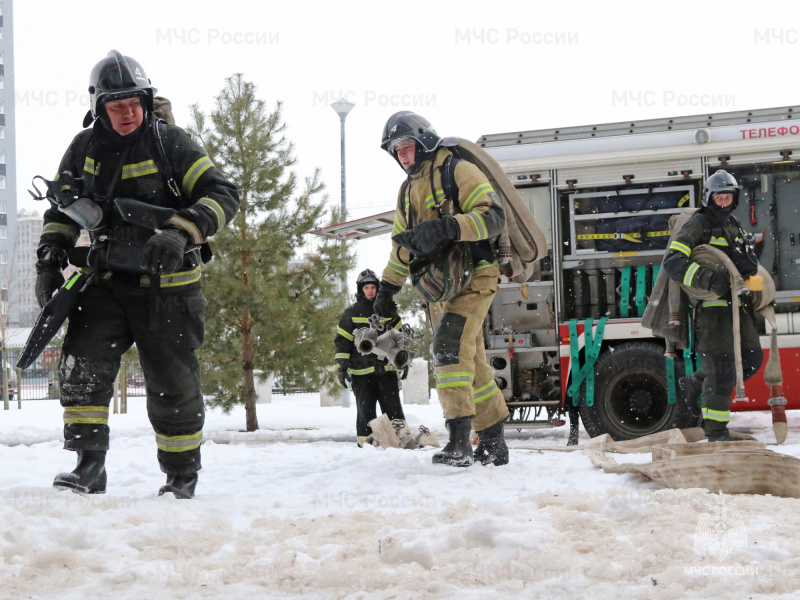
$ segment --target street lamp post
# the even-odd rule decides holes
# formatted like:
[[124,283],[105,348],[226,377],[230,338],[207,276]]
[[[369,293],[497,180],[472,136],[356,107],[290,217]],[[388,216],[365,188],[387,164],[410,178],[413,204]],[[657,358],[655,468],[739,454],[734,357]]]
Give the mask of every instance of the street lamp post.
[[[355,105],[343,97],[330,105],[339,116],[340,120],[341,167],[341,218],[342,222],[346,221],[346,184],[345,151],[345,122],[346,118]],[[349,407],[349,394],[346,388],[342,393],[342,407]],[[343,296],[347,297],[347,275],[345,271],[342,280],[341,285]],[[340,242],[344,246],[345,242]]]
[[330,105],[339,116],[340,120],[341,161],[341,215],[343,221],[346,217],[346,181],[345,158],[345,122],[346,118],[355,105],[343,97]]

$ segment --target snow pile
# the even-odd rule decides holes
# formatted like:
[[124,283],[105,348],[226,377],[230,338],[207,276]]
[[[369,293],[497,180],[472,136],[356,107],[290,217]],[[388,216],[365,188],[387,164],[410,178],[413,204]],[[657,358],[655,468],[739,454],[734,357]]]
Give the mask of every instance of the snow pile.
[[[107,495],[81,496],[49,487],[56,472],[74,467],[74,454],[61,450],[60,407],[53,401],[32,401],[0,415],[0,496],[0,598],[75,599],[94,597],[122,599],[255,598],[389,599],[517,597],[521,598],[626,598],[793,597],[800,568],[796,549],[800,528],[800,500],[753,496],[717,496],[701,490],[666,490],[639,476],[602,474],[582,454],[513,450],[509,466],[456,469],[430,464],[431,449],[414,451],[357,449],[354,439],[355,408],[319,408],[316,396],[274,398],[273,404],[258,406],[261,432],[242,434],[243,413],[209,412],[197,499],[188,502],[154,495],[165,479],[156,466],[154,437],[148,423],[143,399],[130,399],[128,415],[113,415]],[[565,445],[566,428],[513,434],[512,445]],[[412,429],[423,423],[445,438],[439,406],[406,406]],[[770,442],[771,437],[768,414],[736,415],[734,425]],[[780,450],[800,456],[800,425]],[[700,526],[707,522],[731,535],[714,536]],[[641,460],[640,456],[628,455],[617,460]]]

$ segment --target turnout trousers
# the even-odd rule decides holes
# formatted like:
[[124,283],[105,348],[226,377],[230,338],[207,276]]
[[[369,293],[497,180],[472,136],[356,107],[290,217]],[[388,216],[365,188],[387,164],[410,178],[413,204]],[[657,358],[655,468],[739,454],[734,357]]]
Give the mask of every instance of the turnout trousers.
[[404,412],[400,401],[398,380],[396,371],[390,371],[379,373],[372,373],[364,375],[353,375],[351,382],[352,389],[356,399],[357,409],[357,420],[356,425],[357,437],[362,438],[369,436],[372,432],[369,422],[377,417],[376,410],[376,403],[380,405],[381,412],[387,415],[390,420],[399,419],[405,420]]
[[476,272],[467,291],[447,302],[429,304],[429,315],[434,332],[433,347],[434,370],[438,395],[446,419],[474,416],[473,427],[476,431],[481,431],[504,420],[509,414],[501,391],[496,385],[492,370],[487,361],[483,336],[483,324],[498,287],[499,268],[494,264]]
[[[696,319],[697,341],[697,349],[701,356],[701,370],[695,375],[703,381],[702,394],[702,412],[704,420],[704,428],[707,433],[726,430],[730,417],[731,397],[736,385],[735,359],[733,346],[734,342],[731,308],[729,304],[725,306],[702,307]],[[760,368],[763,361],[763,354],[752,312],[739,309],[742,362],[744,381],[750,379]]]
[[108,281],[97,282],[83,293],[78,307],[70,317],[59,366],[62,405],[64,409],[64,448],[71,450],[107,450],[109,446],[108,412],[121,357],[135,341],[146,382],[147,412],[155,433],[159,466],[164,473],[176,475],[193,473],[201,469],[200,448],[204,418],[204,405],[200,387],[199,366],[195,351],[203,343],[205,302],[199,281],[153,291],[141,285],[141,277],[117,273]]

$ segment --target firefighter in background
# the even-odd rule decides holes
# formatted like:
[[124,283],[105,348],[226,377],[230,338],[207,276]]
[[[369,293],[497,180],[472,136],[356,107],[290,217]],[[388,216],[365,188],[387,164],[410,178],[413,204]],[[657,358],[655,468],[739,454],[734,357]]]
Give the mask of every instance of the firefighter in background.
[[[356,302],[346,309],[340,319],[334,343],[336,351],[335,359],[338,364],[338,380],[345,389],[349,381],[356,399],[357,409],[356,429],[358,446],[362,446],[367,438],[372,432],[369,422],[377,417],[376,410],[376,402],[380,405],[382,413],[387,415],[390,420],[405,420],[403,409],[400,400],[397,372],[394,367],[374,354],[362,355],[355,348],[353,330],[369,326],[367,319],[375,314],[373,305],[380,282],[373,270],[366,269],[360,273],[356,282]],[[387,321],[387,325],[400,329],[400,319],[395,317]],[[406,378],[408,371],[408,366],[402,372],[402,379]]]
[[[81,294],[78,309],[72,312],[62,350],[59,372],[66,449],[76,451],[78,460],[75,470],[57,475],[52,485],[82,493],[105,493],[107,479],[105,461],[109,443],[108,409],[121,356],[135,341],[146,381],[147,411],[155,433],[159,466],[167,477],[158,494],[172,493],[179,498],[192,498],[197,481],[204,414],[198,361],[194,352],[203,342],[205,300],[202,294],[200,246],[235,216],[239,205],[237,189],[219,173],[203,150],[179,127],[153,123],[154,90],[140,63],[113,50],[91,70],[90,85],[91,109],[83,125],[95,124],[76,136],[59,164],[59,184],[75,175],[78,199],[65,207],[65,198],[50,197],[37,252],[35,292],[41,307],[65,281],[61,271],[70,261],[94,273],[93,283]],[[145,211],[149,205],[177,209],[175,216],[159,231],[129,225],[114,205],[114,198],[140,200]],[[77,251],[70,254],[83,228],[90,229],[91,253],[80,261]],[[89,226],[87,217],[93,205],[102,220]],[[157,150],[156,129],[163,131],[163,155]],[[169,186],[166,171],[171,170],[176,187]]]
[[[428,304],[428,312],[434,331],[433,356],[437,390],[450,440],[443,449],[432,456],[433,463],[462,467],[470,466],[476,459],[485,464],[501,465],[508,463],[508,450],[504,438],[504,421],[509,413],[487,360],[482,332],[483,324],[498,287],[499,269],[489,242],[501,233],[505,217],[498,197],[478,167],[466,161],[456,164],[454,176],[458,189],[459,214],[440,217],[435,203],[444,199],[441,167],[451,152],[440,145],[441,139],[427,119],[408,111],[401,111],[391,116],[384,127],[381,148],[391,154],[408,176],[398,196],[393,231],[395,235],[408,231],[407,238],[415,256],[431,256],[445,251],[453,241],[470,241],[475,272],[468,289],[448,302]],[[375,304],[376,313],[388,318],[396,313],[396,306],[392,299],[400,290],[409,275],[410,252],[393,241],[391,255],[384,271]],[[469,438],[472,426],[478,434],[479,444],[474,454]],[[413,227],[409,228],[409,215],[412,215]]]
[[[757,273],[758,261],[754,252],[744,242],[745,231],[732,212],[738,204],[739,188],[734,177],[721,169],[706,179],[701,208],[687,221],[671,243],[664,258],[663,265],[670,279],[701,290],[712,290],[720,300],[697,301],[695,307],[696,348],[701,356],[701,370],[680,380],[688,402],[692,407],[702,398],[703,428],[709,441],[734,441],[727,428],[730,418],[731,396],[736,384],[733,329],[731,315],[732,293],[728,274],[715,272],[692,261],[690,257],[693,248],[702,244],[712,245],[730,257],[744,280]],[[763,355],[752,311],[746,297],[739,307],[741,350],[744,380],[750,379],[762,365]]]

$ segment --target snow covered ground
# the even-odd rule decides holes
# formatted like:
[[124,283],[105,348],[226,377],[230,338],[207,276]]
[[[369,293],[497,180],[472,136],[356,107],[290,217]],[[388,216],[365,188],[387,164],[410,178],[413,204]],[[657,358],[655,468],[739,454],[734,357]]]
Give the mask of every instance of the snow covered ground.
[[[797,598],[800,581],[800,500],[758,496],[716,496],[702,490],[669,490],[636,475],[604,475],[583,454],[513,449],[509,466],[456,469],[430,464],[431,451],[358,449],[354,441],[355,409],[320,408],[318,395],[274,397],[272,404],[258,406],[261,431],[243,434],[244,412],[208,412],[198,496],[190,502],[155,496],[165,477],[157,468],[155,440],[146,417],[144,398],[130,398],[128,415],[111,415],[112,447],[108,457],[108,494],[85,497],[51,488],[54,474],[74,467],[74,454],[62,450],[61,410],[56,401],[29,401],[0,415],[0,599],[79,599],[91,598],[140,599],[228,598],[233,599],[379,599],[592,598]],[[512,434],[512,446],[566,445],[566,427]],[[405,406],[413,430],[422,422],[446,440],[440,409],[434,400],[430,406]],[[773,441],[768,414],[735,415],[733,427]],[[739,536],[712,553],[699,523],[709,520]],[[800,457],[800,414],[789,413],[790,437],[780,451]],[[616,459],[647,461],[644,455],[626,455]]]

